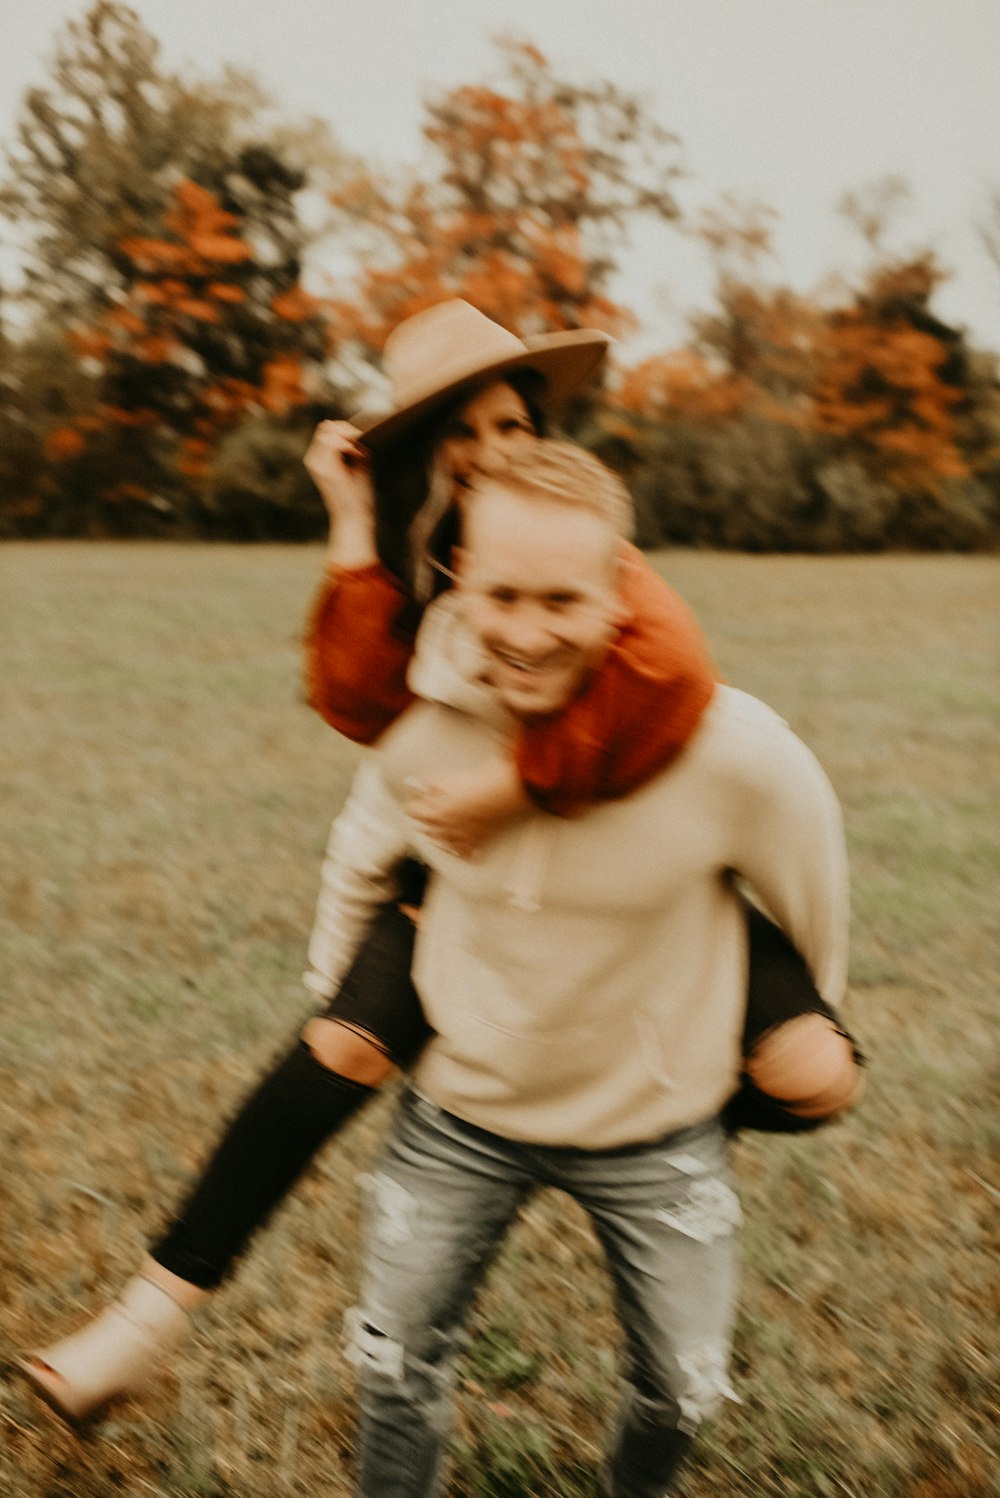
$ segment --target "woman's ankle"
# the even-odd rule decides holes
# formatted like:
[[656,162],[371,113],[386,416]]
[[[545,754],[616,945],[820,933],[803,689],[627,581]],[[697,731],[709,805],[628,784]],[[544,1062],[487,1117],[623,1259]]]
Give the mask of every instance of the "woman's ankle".
[[149,1255],[146,1255],[139,1269],[140,1276],[161,1288],[183,1309],[189,1312],[194,1311],[211,1292],[188,1281],[166,1268]]

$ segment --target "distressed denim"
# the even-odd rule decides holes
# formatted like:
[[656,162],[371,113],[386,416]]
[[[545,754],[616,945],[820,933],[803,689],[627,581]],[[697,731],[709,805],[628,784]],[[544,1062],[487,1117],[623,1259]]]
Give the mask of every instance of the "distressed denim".
[[369,1195],[368,1237],[361,1303],[349,1316],[352,1358],[360,1370],[361,1438],[360,1498],[432,1498],[441,1491],[443,1462],[451,1423],[451,1385],[463,1320],[472,1296],[522,1202],[538,1184],[563,1189],[585,1209],[604,1248],[625,1340],[623,1396],[602,1480],[607,1498],[659,1498],[666,1493],[691,1436],[726,1396],[732,1398],[727,1371],[738,1278],[738,1202],[730,1183],[725,1133],[717,1119],[678,1131],[654,1143],[601,1152],[515,1143],[459,1120],[411,1091],[405,1094],[383,1155],[366,1183]]

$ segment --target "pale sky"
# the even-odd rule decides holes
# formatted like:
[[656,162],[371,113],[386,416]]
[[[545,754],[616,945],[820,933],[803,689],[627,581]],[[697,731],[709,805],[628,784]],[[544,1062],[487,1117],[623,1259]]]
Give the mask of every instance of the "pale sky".
[[[230,62],[255,72],[289,113],[323,116],[346,149],[390,163],[412,162],[419,156],[420,97],[429,88],[486,79],[496,64],[490,36],[509,30],[533,40],[563,73],[583,81],[603,78],[642,94],[660,122],[680,137],[689,180],[677,185],[682,210],[696,209],[728,192],[768,202],[780,215],[771,277],[802,291],[815,290],[833,270],[851,274],[865,259],[860,241],[833,212],[841,194],[893,173],[909,180],[915,200],[890,241],[900,250],[931,245],[954,274],[934,303],[944,318],[969,328],[978,344],[1000,350],[1000,276],[975,233],[1000,182],[1000,0],[350,0],[132,0],[133,8],[162,43],[166,64],[210,74]],[[640,314],[644,332],[625,354],[673,346],[684,338],[685,314],[710,304],[711,280],[704,254],[665,226],[636,233],[614,293]],[[0,0],[0,141],[10,140],[23,90],[46,77],[46,60],[62,22],[87,10],[86,0]]]

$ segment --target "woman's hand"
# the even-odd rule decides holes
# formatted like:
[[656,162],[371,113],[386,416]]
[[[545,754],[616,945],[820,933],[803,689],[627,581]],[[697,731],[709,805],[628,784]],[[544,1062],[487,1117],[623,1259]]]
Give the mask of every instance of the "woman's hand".
[[348,421],[330,420],[319,423],[303,460],[324,501],[331,523],[330,560],[343,567],[358,568],[378,561],[375,537],[374,496],[366,450],[360,444],[361,432]]
[[531,803],[521,783],[513,760],[497,757],[472,770],[445,775],[432,782],[408,782],[409,796],[405,805],[406,812],[428,838],[457,857],[468,859],[507,821],[528,809]]

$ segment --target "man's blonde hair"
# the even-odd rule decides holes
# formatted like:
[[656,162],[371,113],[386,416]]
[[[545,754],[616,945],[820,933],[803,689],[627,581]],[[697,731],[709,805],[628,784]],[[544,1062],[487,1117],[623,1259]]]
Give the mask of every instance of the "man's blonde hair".
[[618,536],[630,539],[634,526],[634,511],[631,498],[621,478],[593,455],[575,444],[551,439],[539,439],[499,468],[477,480],[472,492],[490,483],[496,483],[530,499],[537,498],[591,511],[605,520]]

